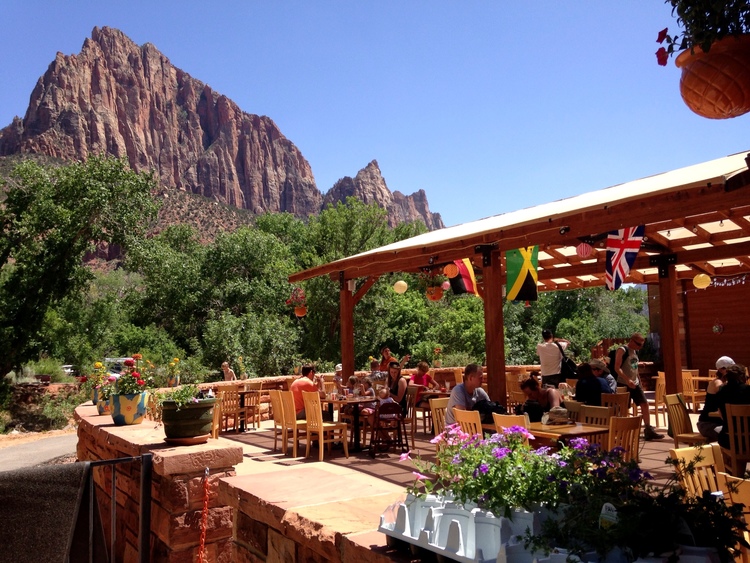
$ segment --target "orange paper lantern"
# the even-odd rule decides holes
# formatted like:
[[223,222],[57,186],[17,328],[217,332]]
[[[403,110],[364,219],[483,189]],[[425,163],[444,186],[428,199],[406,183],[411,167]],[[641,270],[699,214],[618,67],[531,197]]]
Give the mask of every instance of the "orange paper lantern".
[[426,296],[428,300],[433,301],[439,301],[443,296],[443,289],[439,286],[431,286],[426,288]]
[[453,263],[449,263],[443,267],[443,274],[448,277],[452,278],[456,277],[459,273],[459,268]]

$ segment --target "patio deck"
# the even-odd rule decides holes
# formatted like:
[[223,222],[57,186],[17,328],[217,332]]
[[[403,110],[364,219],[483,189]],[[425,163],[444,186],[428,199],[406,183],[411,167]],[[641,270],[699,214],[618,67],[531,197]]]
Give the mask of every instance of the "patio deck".
[[[380,516],[389,505],[404,498],[406,486],[413,482],[412,465],[409,461],[401,462],[398,453],[379,454],[373,459],[366,450],[345,458],[341,449],[337,449],[322,462],[317,461],[317,449],[308,460],[303,457],[293,458],[281,452],[273,452],[273,433],[267,422],[261,428],[240,434],[226,433],[222,437],[243,444],[244,461],[236,467],[236,476],[224,479],[232,490],[240,489],[250,494],[250,501],[278,513],[277,518],[291,518],[298,524],[292,534],[300,534],[300,527],[331,535],[331,549],[337,549],[342,560],[383,561],[421,561],[415,556],[388,548],[385,536],[377,531]],[[672,470],[664,462],[674,442],[666,436],[664,440],[648,442],[641,441],[641,467],[649,471],[658,482],[665,482]],[[428,460],[434,456],[434,446],[429,443],[430,436],[417,431],[415,451]]]

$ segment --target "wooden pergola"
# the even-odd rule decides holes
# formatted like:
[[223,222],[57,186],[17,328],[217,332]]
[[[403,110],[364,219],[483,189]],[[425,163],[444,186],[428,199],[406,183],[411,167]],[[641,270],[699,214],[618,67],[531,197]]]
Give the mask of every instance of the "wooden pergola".
[[[750,153],[744,152],[574,197],[434,231],[294,274],[288,278],[293,283],[324,275],[338,281],[340,289],[341,354],[345,374],[354,373],[354,314],[356,305],[382,274],[400,272],[420,272],[439,268],[453,260],[469,258],[473,263],[484,301],[486,352],[489,392],[493,400],[505,402],[505,367],[503,316],[506,251],[534,245],[539,245],[538,287],[541,292],[604,285],[607,232],[645,224],[645,237],[627,282],[657,286],[660,303],[661,342],[668,393],[681,392],[681,370],[677,307],[678,281],[702,273],[712,276],[728,276],[750,272]],[[586,258],[579,257],[575,249],[582,241],[590,244],[594,251]]]

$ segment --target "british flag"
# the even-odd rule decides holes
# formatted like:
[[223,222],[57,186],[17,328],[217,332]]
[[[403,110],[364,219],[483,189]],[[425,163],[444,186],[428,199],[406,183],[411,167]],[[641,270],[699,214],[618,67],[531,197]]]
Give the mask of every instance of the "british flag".
[[638,253],[641,245],[645,230],[645,225],[635,227],[631,227],[610,232],[607,239],[606,281],[606,285],[609,290],[615,290],[619,288],[628,275]]

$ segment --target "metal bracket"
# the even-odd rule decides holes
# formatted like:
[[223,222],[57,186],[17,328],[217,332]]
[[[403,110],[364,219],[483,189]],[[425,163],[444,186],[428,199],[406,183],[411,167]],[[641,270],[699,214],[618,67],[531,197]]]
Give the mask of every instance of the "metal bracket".
[[653,256],[649,258],[649,265],[658,267],[658,273],[660,278],[667,278],[669,274],[669,270],[668,266],[673,265],[677,263],[677,254],[661,254],[663,255]]

